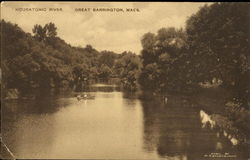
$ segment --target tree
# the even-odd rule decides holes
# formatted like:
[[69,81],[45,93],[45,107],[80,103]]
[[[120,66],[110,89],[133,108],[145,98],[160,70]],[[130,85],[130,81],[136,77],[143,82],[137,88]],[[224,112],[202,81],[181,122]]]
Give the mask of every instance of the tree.
[[77,83],[83,81],[87,78],[89,77],[89,70],[87,65],[85,64],[77,64],[77,65],[73,67],[73,72],[75,79]]
[[50,23],[52,22],[49,23],[44,26],[44,28],[46,31],[46,37],[56,37],[57,33],[56,29],[57,31],[57,28],[54,23]]
[[116,59],[116,56],[117,54],[111,51],[104,51],[100,52],[99,62],[99,66],[101,66],[101,64],[105,64],[111,68],[113,67],[115,59]]
[[99,78],[104,79],[108,79],[112,73],[112,71],[106,64],[102,64],[99,70]]
[[177,73],[176,72],[180,66],[176,63],[179,57],[182,56],[183,49],[185,45],[185,40],[186,36],[182,29],[179,30],[172,27],[168,28],[163,28],[158,31],[157,35],[151,34],[153,33],[148,33],[144,35],[141,41],[143,48],[141,55],[143,63],[143,66],[139,81],[143,89],[148,89],[153,90],[161,92],[165,92],[174,88],[176,88],[179,79],[176,78]]
[[54,23],[50,22],[50,23],[44,25],[46,26],[42,27],[41,25],[36,24],[32,30],[34,34],[34,37],[39,41],[47,41],[47,39],[51,39],[56,37],[57,33],[56,29],[57,31],[57,29]]
[[36,24],[32,30],[34,34],[34,37],[39,41],[44,41],[46,37],[46,28],[45,28],[40,25]]
[[247,106],[250,91],[250,87],[249,46],[249,38],[250,32],[249,27],[249,21],[250,17],[249,12],[250,7],[249,3],[215,3],[211,5],[203,7],[195,14],[187,20],[186,30],[187,32],[191,65],[200,67],[194,68],[198,74],[197,79],[201,82],[207,80],[212,80],[213,77],[223,80],[223,86],[232,90],[235,94],[235,98],[243,104],[243,106]]
[[[21,91],[25,91],[29,88],[39,87],[44,88],[59,87],[63,81],[73,82],[76,77],[87,78],[89,77],[89,68],[94,60],[87,57],[86,55],[91,54],[82,48],[80,49],[72,47],[59,37],[56,37],[56,27],[51,22],[43,27],[39,25],[35,25],[33,31],[35,32],[35,36],[31,36],[31,34],[25,32],[16,25],[2,20],[1,24],[3,32],[1,32],[2,54],[3,58],[2,63],[2,70],[4,75],[3,82],[3,86],[6,88],[16,88]],[[80,65],[80,75],[74,67]],[[96,50],[92,49],[96,54],[100,54]],[[42,28],[47,28],[45,33]]]
[[157,56],[154,49],[155,49],[156,38],[155,34],[151,33],[147,33],[145,34],[144,34],[141,40],[141,43],[143,48],[141,52],[141,56],[143,61],[142,61],[144,66],[148,64],[153,63],[157,61]]
[[125,89],[130,90],[134,90],[138,88],[138,86],[137,82],[141,69],[141,61],[139,57],[134,53],[130,52],[123,52],[120,58],[117,59],[115,63],[115,71],[116,73],[120,78]]

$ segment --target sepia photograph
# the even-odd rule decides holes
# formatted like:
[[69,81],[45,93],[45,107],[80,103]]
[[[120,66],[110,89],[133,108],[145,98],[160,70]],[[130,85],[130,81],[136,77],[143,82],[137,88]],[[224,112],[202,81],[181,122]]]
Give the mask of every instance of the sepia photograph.
[[33,159],[130,160],[250,160],[250,3],[246,2],[92,2],[14,1],[10,2],[4,1],[1,5],[1,29],[0,33],[1,65],[0,69],[1,105],[0,159],[10,160],[23,159]]

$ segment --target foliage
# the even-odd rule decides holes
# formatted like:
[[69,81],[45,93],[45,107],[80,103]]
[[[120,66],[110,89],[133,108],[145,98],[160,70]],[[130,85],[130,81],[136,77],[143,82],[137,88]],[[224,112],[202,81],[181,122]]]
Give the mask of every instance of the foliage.
[[200,65],[198,68],[192,67],[198,74],[196,75],[198,82],[211,81],[214,77],[222,80],[223,86],[229,89],[232,89],[238,101],[241,101],[245,107],[247,104],[247,99],[249,99],[250,87],[250,66],[249,43],[250,27],[248,22],[250,18],[249,12],[250,6],[248,3],[215,3],[210,6],[204,6],[195,14],[187,20],[186,30],[187,32],[187,42],[189,46],[189,55],[192,66]]
[[194,14],[187,20],[185,31],[172,28],[160,29],[157,34],[147,33],[142,37],[141,41],[143,49],[141,55],[143,65],[139,81],[140,84],[144,90],[150,90],[155,92],[184,91],[199,91],[200,84],[209,82],[213,84],[215,79],[222,82],[222,86],[233,94],[233,106],[225,106],[226,117],[218,115],[214,117],[221,125],[221,127],[226,129],[231,132],[235,132],[244,141],[249,140],[249,136],[250,130],[249,126],[250,116],[249,111],[250,101],[250,66],[249,41],[250,29],[249,22],[250,16],[249,11],[250,7],[249,3],[214,3],[213,5],[201,7],[198,12]]
[[115,59],[116,59],[118,54],[115,53],[111,51],[102,51],[100,57],[98,58],[99,64],[100,67],[103,63],[104,64],[110,68],[112,68],[114,65]]
[[238,129],[238,133],[236,134],[242,134],[241,137],[244,137],[243,141],[250,140],[250,125],[249,127],[250,119],[250,110],[245,109],[245,108],[240,106],[240,104],[237,104],[233,102],[228,102],[226,105],[226,113],[228,118],[229,116],[229,120],[233,122],[233,123],[232,127],[236,127]]
[[157,35],[150,33],[144,35],[141,41],[143,48],[141,55],[143,62],[143,67],[142,72],[140,76],[139,81],[143,89],[149,89],[161,92],[166,92],[166,90],[171,90],[177,87],[178,82],[179,76],[177,75],[179,70],[181,66],[178,65],[180,57],[183,56],[184,49],[185,45],[185,40],[186,36],[182,29],[179,30],[174,28],[163,28],[158,31]]
[[[3,83],[3,87],[9,88],[16,88],[22,91],[24,91],[29,88],[44,87],[42,88],[58,87],[62,85],[62,83],[66,81],[73,85],[80,86],[87,81],[91,80],[106,79],[119,75],[115,73],[115,63],[119,56],[119,55],[111,51],[98,51],[88,44],[85,48],[79,47],[73,47],[57,36],[57,27],[52,23],[48,23],[43,26],[36,24],[33,29],[33,35],[26,33],[20,28],[18,26],[6,21],[2,20],[1,24],[3,32],[1,32],[2,54],[3,55],[2,68],[4,76]],[[135,68],[131,68],[132,71]]]
[[32,30],[35,35],[33,36],[39,41],[46,41],[47,39],[56,37],[57,33],[56,29],[57,31],[57,29],[55,25],[56,24],[49,22],[51,23],[46,24],[43,28],[41,25],[36,24],[33,29],[34,30]]
[[213,83],[214,78],[221,81],[223,86],[233,92],[236,101],[241,103],[243,107],[248,107],[250,88],[250,72],[249,37],[249,23],[245,23],[250,19],[248,3],[215,3],[209,6],[206,5],[188,19],[186,23],[186,28],[184,32],[182,29],[168,28],[159,29],[157,34],[147,33],[142,37],[141,41],[143,49],[141,53],[143,64],[142,73],[139,79],[142,88],[153,90],[158,92],[175,91],[194,91],[199,89],[199,84],[208,82]]
[[104,64],[102,64],[99,70],[99,77],[103,79],[108,79],[112,73],[112,71],[108,65]]
[[120,57],[116,60],[115,65],[115,71],[119,78],[120,76],[121,80],[121,81],[125,89],[130,90],[136,90],[138,87],[137,80],[140,73],[141,65],[141,61],[139,57],[134,53],[130,52],[123,52]]

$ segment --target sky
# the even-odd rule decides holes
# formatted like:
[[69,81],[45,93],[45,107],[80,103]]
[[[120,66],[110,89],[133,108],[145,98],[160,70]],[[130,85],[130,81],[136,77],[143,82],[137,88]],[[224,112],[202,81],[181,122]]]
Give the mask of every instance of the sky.
[[[198,3],[190,2],[112,2],[5,2],[1,4],[1,19],[17,24],[26,32],[32,33],[32,29],[35,24],[45,25],[46,23],[53,22],[57,28],[58,36],[60,37],[73,46],[79,46],[84,47],[89,44],[99,51],[108,50],[118,53],[125,51],[131,51],[139,54],[142,48],[140,41],[143,35],[148,32],[155,33],[161,28],[172,27],[181,28],[185,28],[185,22],[190,16],[198,11],[200,7],[205,5],[207,3],[196,2]],[[125,12],[95,11],[92,10],[97,8],[119,8]],[[42,9],[46,8],[46,11],[19,11],[25,8],[30,8]],[[63,11],[49,11],[49,8],[61,8]],[[127,12],[126,8],[140,10],[135,12]],[[75,11],[79,8],[84,9],[89,8],[89,11]]]

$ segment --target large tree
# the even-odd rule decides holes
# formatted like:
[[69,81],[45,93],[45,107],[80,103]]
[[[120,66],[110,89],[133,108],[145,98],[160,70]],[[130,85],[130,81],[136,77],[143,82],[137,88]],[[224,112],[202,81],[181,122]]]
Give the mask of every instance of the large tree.
[[180,56],[182,56],[183,49],[185,45],[185,34],[182,29],[168,28],[163,28],[159,30],[157,34],[148,33],[144,35],[141,41],[143,48],[141,55],[143,61],[143,65],[142,72],[140,76],[139,81],[143,89],[149,89],[162,92],[166,92],[167,90],[171,90],[177,87],[178,81],[177,71],[180,66],[177,65],[177,62]]
[[42,27],[41,25],[36,24],[32,30],[34,34],[34,36],[37,40],[42,41],[51,41],[51,39],[55,38],[57,35],[57,28],[54,23],[50,22],[50,23],[44,25],[46,26]]
[[128,90],[136,90],[138,86],[138,82],[137,82],[141,69],[141,61],[139,57],[134,53],[125,51],[125,52],[122,53],[119,58],[115,61],[114,70],[116,73],[120,78],[124,88]]
[[250,27],[249,25],[250,15],[249,13],[250,7],[249,3],[215,3],[211,5],[203,7],[195,14],[190,17],[187,21],[186,30],[188,36],[189,52],[192,66],[199,65],[198,68],[193,67],[193,73],[196,72],[197,80],[201,82],[203,81],[210,80],[214,77],[223,80],[223,86],[231,89],[234,91],[236,100],[237,98],[245,107],[249,98],[250,69],[249,46]]

